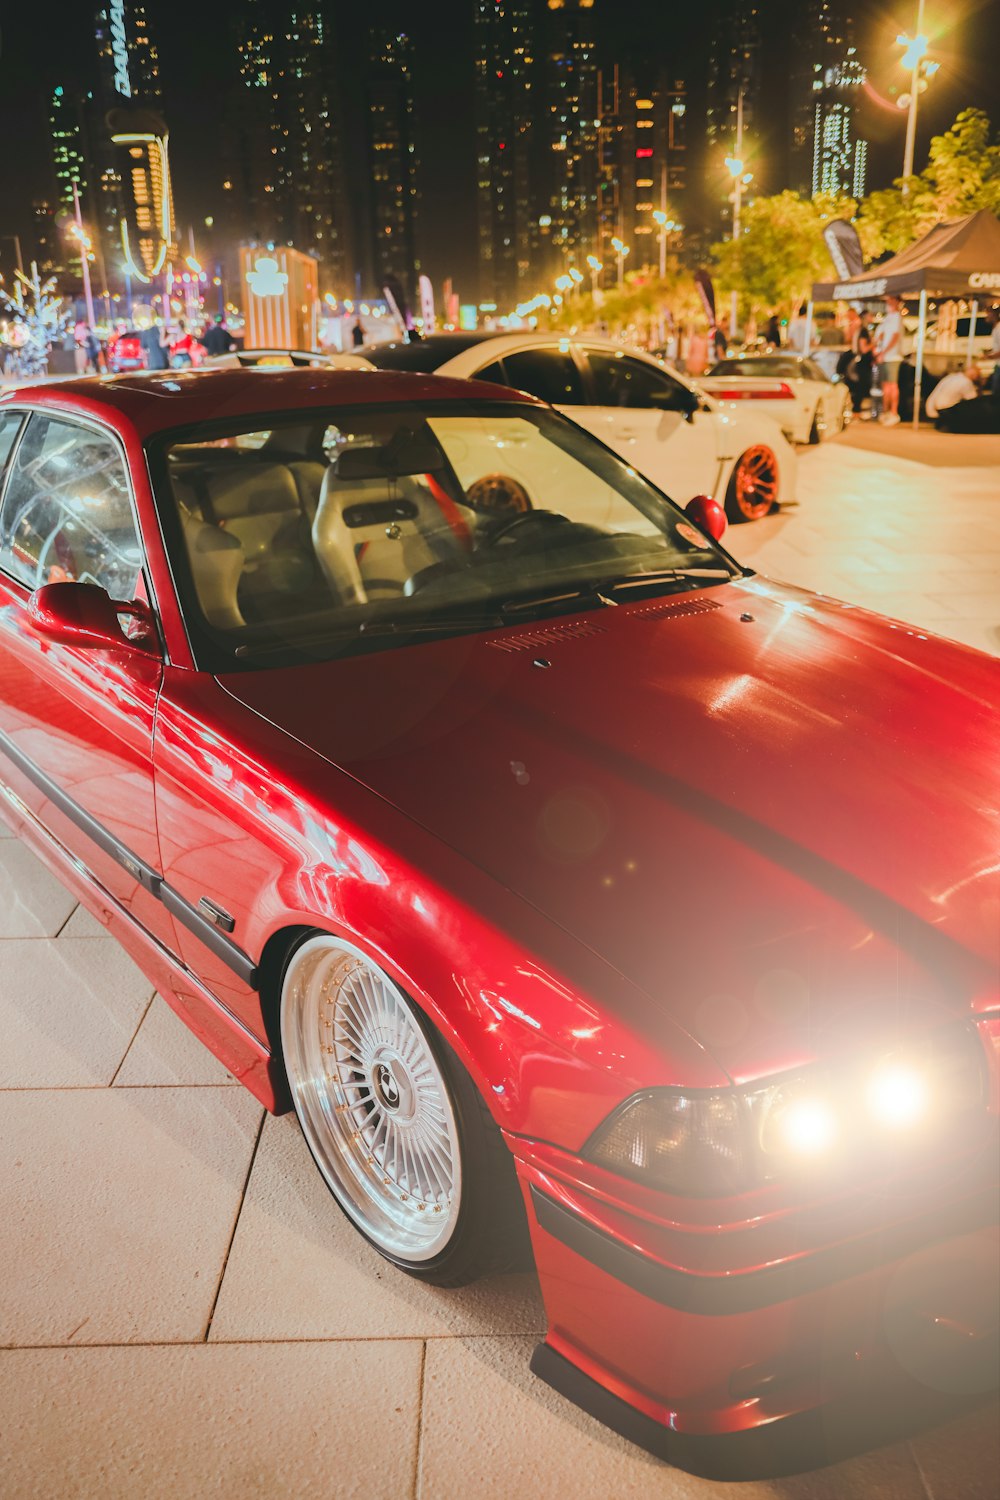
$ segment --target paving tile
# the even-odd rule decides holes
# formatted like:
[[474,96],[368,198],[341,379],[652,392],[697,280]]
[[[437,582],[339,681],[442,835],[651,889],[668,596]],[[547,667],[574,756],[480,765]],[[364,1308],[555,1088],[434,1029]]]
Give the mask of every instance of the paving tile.
[[660,1500],[702,1500],[730,1493],[742,1500],[927,1500],[914,1459],[903,1444],[801,1476],[741,1483],[738,1488],[697,1478],[667,1466],[609,1431],[530,1374],[531,1339],[474,1339],[428,1342],[425,1365],[419,1500],[459,1496],[464,1500],[492,1500],[498,1493],[531,1496],[533,1500],[604,1500],[655,1495]]
[[931,1500],[995,1500],[1000,1491],[1000,1412],[994,1400],[979,1409],[941,1428],[925,1433],[913,1441],[912,1448]]
[[18,836],[5,820],[3,810],[2,804],[0,804],[0,839],[12,839]]
[[244,1089],[210,1089],[92,1089],[0,1093],[0,1141],[4,1142],[3,1210],[0,1219],[0,1346],[196,1340],[204,1336],[263,1111]]
[[79,904],[60,934],[60,938],[75,937],[85,938],[102,937],[107,936],[107,929],[83,905]]
[[298,1500],[406,1500],[412,1493],[416,1457],[421,1345],[353,1343],[287,1346],[134,1348],[17,1351],[0,1354],[0,1409],[4,1414],[5,1437],[0,1449],[0,1491],[7,1500],[205,1500],[205,1496],[294,1497]]
[[154,987],[113,938],[85,939],[63,937],[54,940],[14,939],[3,941],[0,962],[0,1089],[22,1089],[108,1085],[123,1060],[149,1003]]
[[356,1232],[334,1202],[313,1163],[293,1117],[287,1116],[266,1121],[210,1331],[212,1340],[367,1337],[433,1337],[459,1334],[542,1332],[544,1318],[533,1274],[515,1274],[492,1278],[452,1291],[422,1285],[386,1263]]
[[0,938],[35,937],[55,936],[76,907],[76,898],[46,869],[25,844],[15,839],[5,839],[0,844]]
[[239,1085],[207,1048],[190,1030],[158,994],[146,1013],[114,1081],[115,1087],[186,1085]]

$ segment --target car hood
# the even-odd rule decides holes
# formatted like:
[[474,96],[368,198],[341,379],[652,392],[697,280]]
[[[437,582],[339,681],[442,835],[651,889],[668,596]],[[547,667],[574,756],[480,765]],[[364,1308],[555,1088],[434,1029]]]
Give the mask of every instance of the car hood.
[[226,690],[377,793],[600,954],[649,996],[651,1022],[665,1010],[710,1050],[734,1079],[747,1079],[997,1002],[1000,757],[996,725],[1000,665],[990,657],[808,593],[752,578],[691,594],[305,667],[228,676]]

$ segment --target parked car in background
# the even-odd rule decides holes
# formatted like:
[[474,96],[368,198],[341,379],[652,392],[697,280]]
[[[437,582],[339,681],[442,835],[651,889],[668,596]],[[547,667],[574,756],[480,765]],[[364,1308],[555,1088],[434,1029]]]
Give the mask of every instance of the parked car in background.
[[[398,1271],[447,1289],[534,1259],[548,1321],[531,1368],[570,1399],[673,1463],[734,1478],[777,1466],[821,1464],[849,1399],[986,1390],[995,1378],[1000,983],[997,948],[1000,663],[983,654],[743,569],[718,543],[726,520],[711,499],[680,508],[579,425],[514,389],[433,376],[289,368],[152,374],[30,387],[0,398],[0,804],[14,829],[125,949],[184,1022],[272,1113],[294,1109],[321,1177],[352,1226]],[[62,1041],[22,982],[17,998],[42,1054]],[[77,1252],[114,1259],[120,1248],[108,1234]],[[294,1259],[267,1263],[267,1277],[296,1275]]]
[[546,401],[594,434],[681,504],[698,493],[714,497],[733,523],[760,519],[785,500],[795,499],[796,457],[779,424],[763,411],[724,408],[694,382],[651,356],[593,335],[458,332],[433,335],[414,342],[365,346],[357,354],[374,368],[415,371],[482,380],[527,392]]
[[111,373],[122,373],[146,368],[146,357],[140,340],[139,331],[134,327],[112,335],[107,341],[107,356],[108,368]]
[[789,442],[816,443],[843,430],[851,414],[850,392],[843,381],[829,379],[819,364],[812,358],[781,353],[733,356],[722,360],[696,382],[722,405],[739,409],[744,402],[767,402],[767,413],[778,421]]

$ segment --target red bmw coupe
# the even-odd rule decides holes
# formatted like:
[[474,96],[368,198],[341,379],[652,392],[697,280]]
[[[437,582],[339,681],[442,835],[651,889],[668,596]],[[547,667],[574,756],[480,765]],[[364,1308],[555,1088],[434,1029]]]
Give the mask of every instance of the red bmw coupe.
[[840,1403],[871,1389],[975,1391],[993,1375],[1000,1070],[1000,662],[742,569],[717,545],[723,518],[709,500],[678,508],[601,444],[537,401],[500,388],[434,377],[310,370],[241,370],[83,380],[4,396],[0,411],[0,798],[24,839],[117,937],[188,1025],[271,1111],[294,1107],[319,1171],[354,1226],[401,1270],[447,1287],[517,1261],[529,1236],[549,1319],[536,1373],[607,1422],[684,1467],[736,1475],[759,1467],[776,1434],[822,1438]]

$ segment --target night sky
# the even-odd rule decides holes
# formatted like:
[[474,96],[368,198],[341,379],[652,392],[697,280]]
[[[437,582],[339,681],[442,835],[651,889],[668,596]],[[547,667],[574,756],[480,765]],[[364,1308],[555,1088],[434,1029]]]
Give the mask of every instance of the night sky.
[[[459,286],[473,282],[475,262],[474,137],[472,129],[472,0],[431,0],[424,4],[364,0],[366,11],[405,16],[417,52],[415,86],[420,135],[422,201],[418,232],[425,264],[435,282],[451,274]],[[3,145],[0,233],[31,235],[31,199],[51,195],[46,102],[55,83],[83,88],[96,70],[90,0],[50,0],[5,7],[0,59],[0,139]],[[225,95],[233,69],[228,23],[240,10],[240,0],[150,0],[149,8],[159,45],[179,225],[196,224],[217,210],[217,142]],[[995,0],[927,0],[927,29],[934,34],[938,17],[948,24],[932,45],[943,67],[922,101],[916,162],[922,163],[930,133],[946,128],[960,108],[976,103],[1000,126],[1000,4]],[[704,88],[705,57],[714,8],[703,0],[596,0],[594,13],[616,54],[649,57],[655,49],[690,88],[692,128],[697,126]],[[892,38],[915,25],[913,0],[860,0],[859,52],[871,68],[871,94],[885,96],[900,74]],[[869,187],[887,185],[902,164],[903,114],[872,99],[866,109],[865,130],[871,144]],[[761,0],[766,45],[765,78],[772,69],[777,97],[788,62],[788,37],[796,0]],[[770,122],[775,148],[783,138],[786,123],[777,111]],[[11,243],[0,240],[0,265],[9,268]],[[764,175],[767,191],[785,185]]]

